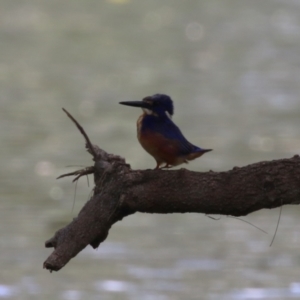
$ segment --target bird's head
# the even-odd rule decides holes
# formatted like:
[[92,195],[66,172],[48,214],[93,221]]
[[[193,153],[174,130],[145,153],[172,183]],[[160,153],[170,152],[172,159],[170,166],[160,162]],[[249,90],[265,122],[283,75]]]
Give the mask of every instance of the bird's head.
[[136,107],[141,107],[146,114],[157,116],[166,116],[170,118],[171,118],[174,112],[173,103],[172,99],[167,95],[163,94],[154,94],[156,95],[146,97],[141,101],[128,101],[120,102],[120,104],[125,105]]

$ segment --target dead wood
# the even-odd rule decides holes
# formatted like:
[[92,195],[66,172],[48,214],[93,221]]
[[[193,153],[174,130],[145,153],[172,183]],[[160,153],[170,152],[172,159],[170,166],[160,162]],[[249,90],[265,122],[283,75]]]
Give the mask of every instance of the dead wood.
[[127,216],[136,212],[153,213],[182,213],[195,212],[199,213],[238,216],[243,216],[261,209],[269,209],[288,204],[300,204],[300,158],[297,154],[292,158],[261,162],[242,167],[235,167],[231,170],[224,172],[193,172],[185,169],[175,170],[132,170],[122,157],[106,153],[103,149],[92,144],[83,129],[78,123],[68,112],[64,110],[76,125],[85,138],[87,151],[93,156],[94,165],[78,171],[62,175],[58,178],[66,176],[76,176],[75,180],[86,174],[94,174],[95,187],[93,195],[73,221],[65,227],[57,231],[45,244],[48,249],[53,246],[54,250],[44,263],[44,268],[53,271],[58,271],[63,267],[75,256],[89,244],[95,249],[105,240],[112,225]]

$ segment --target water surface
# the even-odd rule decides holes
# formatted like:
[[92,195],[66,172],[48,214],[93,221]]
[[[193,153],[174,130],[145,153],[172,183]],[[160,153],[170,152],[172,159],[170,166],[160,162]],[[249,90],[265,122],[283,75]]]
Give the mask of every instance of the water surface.
[[171,95],[175,103],[175,121],[191,142],[214,151],[189,164],[188,169],[198,171],[222,171],[260,161],[291,157],[300,150],[300,57],[300,2],[291,0],[239,1],[132,1],[128,0],[94,1],[16,1],[3,0],[0,5],[0,136],[1,140],[0,263],[0,299],[64,299],[68,300],[91,299],[288,299],[300,297],[299,220],[298,207],[284,207],[278,232],[273,246],[269,247],[278,217],[279,209],[256,212],[244,218],[265,230],[268,235],[240,221],[225,217],[217,221],[199,214],[157,215],[135,214],[114,225],[107,240],[96,250],[88,247],[59,272],[50,274],[42,269],[42,263],[52,250],[44,248],[44,242],[58,229],[70,222],[88,198],[92,187],[92,177],[88,188],[85,178],[77,184],[75,207],[72,213],[75,188],[70,179],[56,180],[57,175],[92,163],[91,158],[85,151],[82,137],[60,108],[65,107],[80,121],[94,143],[110,152],[124,156],[134,169],[154,168],[155,162],[136,142],[135,123],[140,110],[119,106],[118,101],[137,100],[157,92]]

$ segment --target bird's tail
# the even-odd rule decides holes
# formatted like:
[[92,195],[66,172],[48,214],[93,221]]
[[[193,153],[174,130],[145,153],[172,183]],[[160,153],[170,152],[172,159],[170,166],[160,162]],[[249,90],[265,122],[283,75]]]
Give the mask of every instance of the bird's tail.
[[204,154],[204,153],[212,151],[214,149],[202,149],[200,147],[198,151]]
[[212,151],[214,149],[206,149],[196,148],[198,149],[194,152],[189,154],[187,158],[187,160],[193,160],[203,155],[204,153]]

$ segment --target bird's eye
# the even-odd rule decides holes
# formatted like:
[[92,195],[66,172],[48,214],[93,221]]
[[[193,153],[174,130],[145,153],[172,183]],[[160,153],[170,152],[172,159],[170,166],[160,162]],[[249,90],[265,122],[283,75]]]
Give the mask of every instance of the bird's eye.
[[154,101],[150,100],[148,100],[144,101],[150,105],[150,106],[154,106]]
[[147,103],[151,105],[153,105],[153,101],[149,98],[145,98],[144,97],[143,102]]

